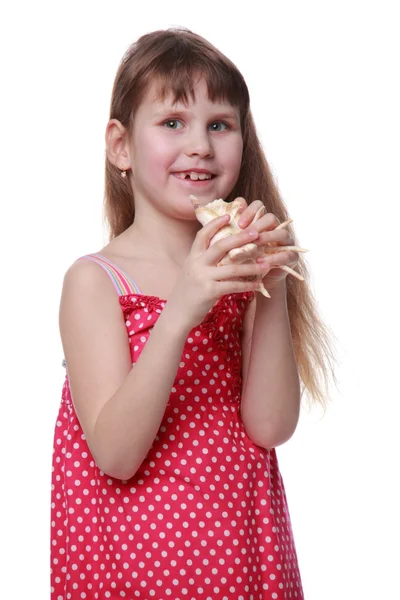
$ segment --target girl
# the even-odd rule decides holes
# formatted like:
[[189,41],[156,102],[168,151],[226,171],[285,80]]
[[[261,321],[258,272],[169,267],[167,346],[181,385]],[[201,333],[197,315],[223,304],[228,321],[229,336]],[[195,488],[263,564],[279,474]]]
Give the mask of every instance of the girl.
[[[283,251],[260,264],[216,266],[228,251],[251,241],[263,245],[271,241],[283,245],[296,243],[293,232],[273,228],[288,217],[259,144],[250,111],[248,89],[236,66],[202,38],[186,30],[167,30],[145,35],[127,51],[116,74],[106,135],[105,208],[111,231],[110,243],[98,253],[81,257],[66,272],[60,308],[60,328],[67,369],[55,434],[52,491],[52,599],[140,598],[145,599],[303,599],[303,594],[284,489],[274,448],[293,436],[299,416],[301,385],[317,401],[324,400],[317,374],[327,374],[328,337],[317,315],[307,282],[300,282],[273,266],[291,265],[307,276],[305,266],[297,253]],[[210,239],[228,220],[220,217],[201,229],[189,198],[192,193],[205,204],[217,198],[261,198],[249,204],[242,199],[241,233],[209,246]],[[255,282],[243,279],[262,273],[272,299],[254,295]],[[268,211],[254,226],[248,226],[262,202]]]

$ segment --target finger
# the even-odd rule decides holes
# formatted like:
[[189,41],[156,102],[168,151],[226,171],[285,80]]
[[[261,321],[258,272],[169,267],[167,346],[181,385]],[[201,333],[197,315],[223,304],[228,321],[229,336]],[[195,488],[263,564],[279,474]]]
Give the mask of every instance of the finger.
[[294,241],[292,237],[288,231],[284,230],[278,230],[274,229],[274,230],[260,232],[259,236],[256,242],[258,246],[265,246],[268,244],[279,244],[287,246],[292,245]]
[[239,227],[243,229],[247,227],[251,224],[258,211],[260,211],[260,215],[263,209],[265,210],[264,204],[259,200],[255,200],[244,210],[238,222]]
[[242,232],[233,234],[218,241],[208,248],[207,252],[204,253],[204,260],[206,265],[215,265],[232,249],[244,246],[245,244],[254,243],[258,236],[258,232],[254,230],[254,227],[250,227]]
[[240,278],[249,277],[264,276],[272,268],[270,264],[265,264],[255,263],[232,264],[213,267],[212,273],[214,280],[218,281],[227,280],[232,280]]
[[[267,213],[264,215],[254,223],[254,226],[259,232],[264,231],[270,231],[278,229],[283,229],[279,227],[279,221],[276,216],[272,213]],[[248,208],[250,209],[252,205]]]
[[291,251],[289,250],[295,251],[301,253],[307,253],[308,251],[309,250],[296,246],[293,245],[289,246],[274,246],[270,245],[272,246],[264,246],[264,250],[265,254],[274,254],[278,252],[278,253],[284,251]]
[[196,252],[204,252],[209,246],[211,240],[214,235],[221,229],[229,223],[230,219],[230,215],[227,214],[216,218],[211,221],[199,230],[196,236],[192,246],[192,250]]
[[245,198],[241,197],[237,197],[231,204],[235,206],[239,206],[240,210],[239,209],[239,214],[244,212],[247,208],[247,206],[248,206],[246,201]]
[[237,293],[242,293],[256,291],[260,289],[260,282],[255,280],[253,281],[222,281],[216,283],[217,289],[220,296]]
[[280,266],[285,265],[293,267],[298,263],[299,258],[297,252],[293,251],[281,251],[283,252],[278,252],[272,255],[266,255],[265,257],[257,259],[257,262],[262,265],[268,266],[269,265],[280,267]]

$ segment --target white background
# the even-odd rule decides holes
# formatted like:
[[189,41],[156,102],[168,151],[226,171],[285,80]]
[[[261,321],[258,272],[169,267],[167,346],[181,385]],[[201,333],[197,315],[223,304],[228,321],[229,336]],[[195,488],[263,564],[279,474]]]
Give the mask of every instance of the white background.
[[13,599],[48,598],[49,515],[52,438],[64,374],[58,328],[58,305],[64,272],[77,257],[100,249],[106,241],[102,226],[104,136],[113,79],[124,50],[141,35],[155,29],[181,24],[208,38],[233,60],[243,72],[251,92],[253,112],[265,150],[303,246],[310,249],[307,259],[321,314],[337,338],[339,391],[332,388],[330,407],[323,419],[319,410],[303,411],[295,437],[277,451],[289,501],[306,600],[400,599],[399,563],[398,423],[399,383],[398,250],[400,128],[399,113],[399,22],[395,14],[395,2],[316,1],[218,2],[70,2],[13,2],[1,16],[1,267],[1,508],[0,539],[2,555],[0,597]]

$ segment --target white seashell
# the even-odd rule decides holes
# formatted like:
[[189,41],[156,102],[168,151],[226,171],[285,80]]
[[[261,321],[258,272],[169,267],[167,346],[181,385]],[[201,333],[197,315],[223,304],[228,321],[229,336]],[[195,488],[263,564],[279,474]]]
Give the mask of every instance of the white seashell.
[[[227,214],[231,216],[230,222],[216,233],[210,241],[210,245],[212,245],[221,239],[239,233],[243,231],[238,224],[240,216],[240,201],[226,202],[222,199],[217,199],[205,205],[201,205],[199,201],[194,195],[190,196],[195,211],[196,217],[203,226],[218,217]],[[259,246],[253,243],[247,243],[241,247],[233,249],[227,253],[225,257],[218,263],[218,266],[233,263],[239,264],[246,263],[255,263],[257,258],[269,254],[289,249],[291,249],[301,252],[306,252],[306,250],[293,246]],[[251,278],[247,280],[255,279],[259,281],[259,285],[257,290],[267,297],[271,297],[262,282],[262,275]],[[266,212],[265,206],[261,206],[255,215],[251,224],[259,220]],[[304,280],[304,278],[291,268],[286,266],[281,266],[280,268],[285,270],[299,279]],[[293,220],[288,220],[278,226],[278,228],[283,228],[289,224]]]

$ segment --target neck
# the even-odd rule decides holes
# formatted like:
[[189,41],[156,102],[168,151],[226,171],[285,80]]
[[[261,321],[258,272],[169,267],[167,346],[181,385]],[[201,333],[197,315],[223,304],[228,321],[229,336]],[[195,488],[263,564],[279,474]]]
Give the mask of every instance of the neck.
[[161,262],[170,262],[182,267],[190,251],[196,234],[201,226],[196,220],[177,218],[160,212],[154,209],[150,206],[137,205],[135,212],[135,218],[134,222],[126,232],[127,239],[129,244],[135,247],[135,253],[146,258],[153,258]]

